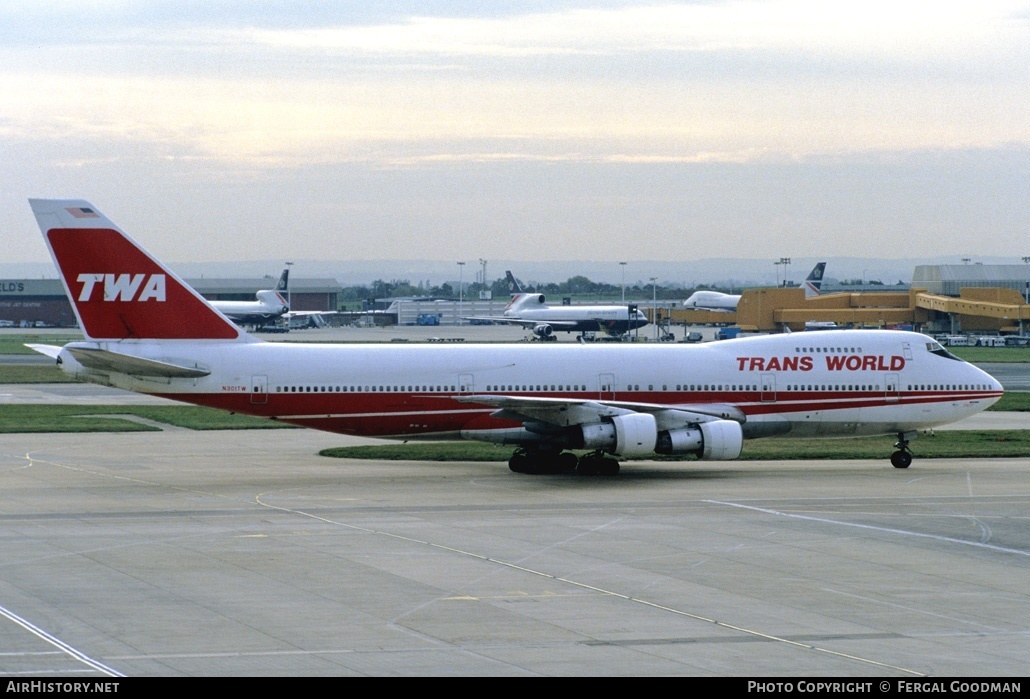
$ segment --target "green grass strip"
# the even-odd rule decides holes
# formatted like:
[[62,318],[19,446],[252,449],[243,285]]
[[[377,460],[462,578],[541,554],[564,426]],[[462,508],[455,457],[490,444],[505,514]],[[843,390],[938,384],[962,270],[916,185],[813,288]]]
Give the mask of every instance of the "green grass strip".
[[996,403],[987,410],[994,411],[1014,411],[1021,412],[1030,411],[1030,392],[1008,392]]
[[1023,363],[1030,362],[1030,347],[947,347],[948,351],[964,360],[974,363]]
[[274,421],[197,406],[65,405],[0,404],[0,433],[79,432],[103,432],[154,431],[160,428],[123,419],[107,417],[113,415],[131,415],[157,422],[195,430],[260,429],[274,429],[292,427]]
[[55,365],[47,364],[45,365],[0,365],[0,384],[69,383],[77,383],[75,379]]
[[44,344],[62,346],[70,342],[82,341],[84,337],[80,334],[38,334],[29,333],[14,335],[4,334],[0,336],[0,354],[23,355],[33,355],[38,353],[24,345],[26,344]]

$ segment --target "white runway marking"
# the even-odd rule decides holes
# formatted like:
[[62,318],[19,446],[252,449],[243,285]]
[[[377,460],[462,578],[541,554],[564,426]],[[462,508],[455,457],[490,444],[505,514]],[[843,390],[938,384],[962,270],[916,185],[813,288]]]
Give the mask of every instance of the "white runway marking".
[[0,615],[11,621],[59,649],[63,653],[70,656],[100,673],[113,677],[126,677],[123,674],[95,660],[23,618],[0,605]]
[[1030,557],[1030,552],[988,544],[977,541],[971,541],[918,532],[843,521],[790,513],[764,508],[736,503],[711,500],[705,500],[704,502],[754,511],[772,515],[787,517],[797,519],[882,532],[907,536],[931,539],[951,543],[988,549],[999,552]]

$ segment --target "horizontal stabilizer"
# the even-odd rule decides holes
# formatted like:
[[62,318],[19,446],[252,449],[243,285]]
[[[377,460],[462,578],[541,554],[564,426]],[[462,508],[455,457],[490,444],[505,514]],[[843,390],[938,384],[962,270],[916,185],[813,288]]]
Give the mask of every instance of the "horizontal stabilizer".
[[196,378],[209,375],[211,371],[195,366],[186,366],[163,361],[138,357],[96,348],[76,347],[64,347],[83,367],[96,370],[120,373],[140,377],[185,378]]
[[63,348],[61,346],[57,346],[41,344],[30,344],[26,343],[25,346],[39,353],[56,360],[59,356],[60,353]]

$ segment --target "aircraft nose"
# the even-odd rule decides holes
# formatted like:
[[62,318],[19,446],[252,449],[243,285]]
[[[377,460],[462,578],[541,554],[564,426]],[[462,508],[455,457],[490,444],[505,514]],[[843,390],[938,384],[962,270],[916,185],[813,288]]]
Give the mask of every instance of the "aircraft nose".
[[1004,392],[1004,388],[1000,381],[983,370],[978,369],[979,377],[987,380],[989,388],[992,391]]

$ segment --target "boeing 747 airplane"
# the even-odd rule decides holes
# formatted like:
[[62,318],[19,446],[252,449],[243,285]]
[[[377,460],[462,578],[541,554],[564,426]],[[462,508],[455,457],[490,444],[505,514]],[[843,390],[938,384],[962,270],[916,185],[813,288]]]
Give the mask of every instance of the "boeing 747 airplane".
[[80,380],[338,433],[400,439],[475,440],[515,446],[508,467],[517,472],[616,473],[619,457],[646,457],[653,454],[691,454],[700,459],[737,459],[747,439],[893,434],[898,440],[891,462],[900,469],[911,463],[909,440],[920,431],[962,419],[986,408],[1003,396],[1002,386],[985,372],[955,357],[926,335],[900,331],[858,330],[751,337],[699,345],[663,344],[323,344],[263,342],[241,330],[85,200],[29,200],[86,338],[63,346],[30,345]]

